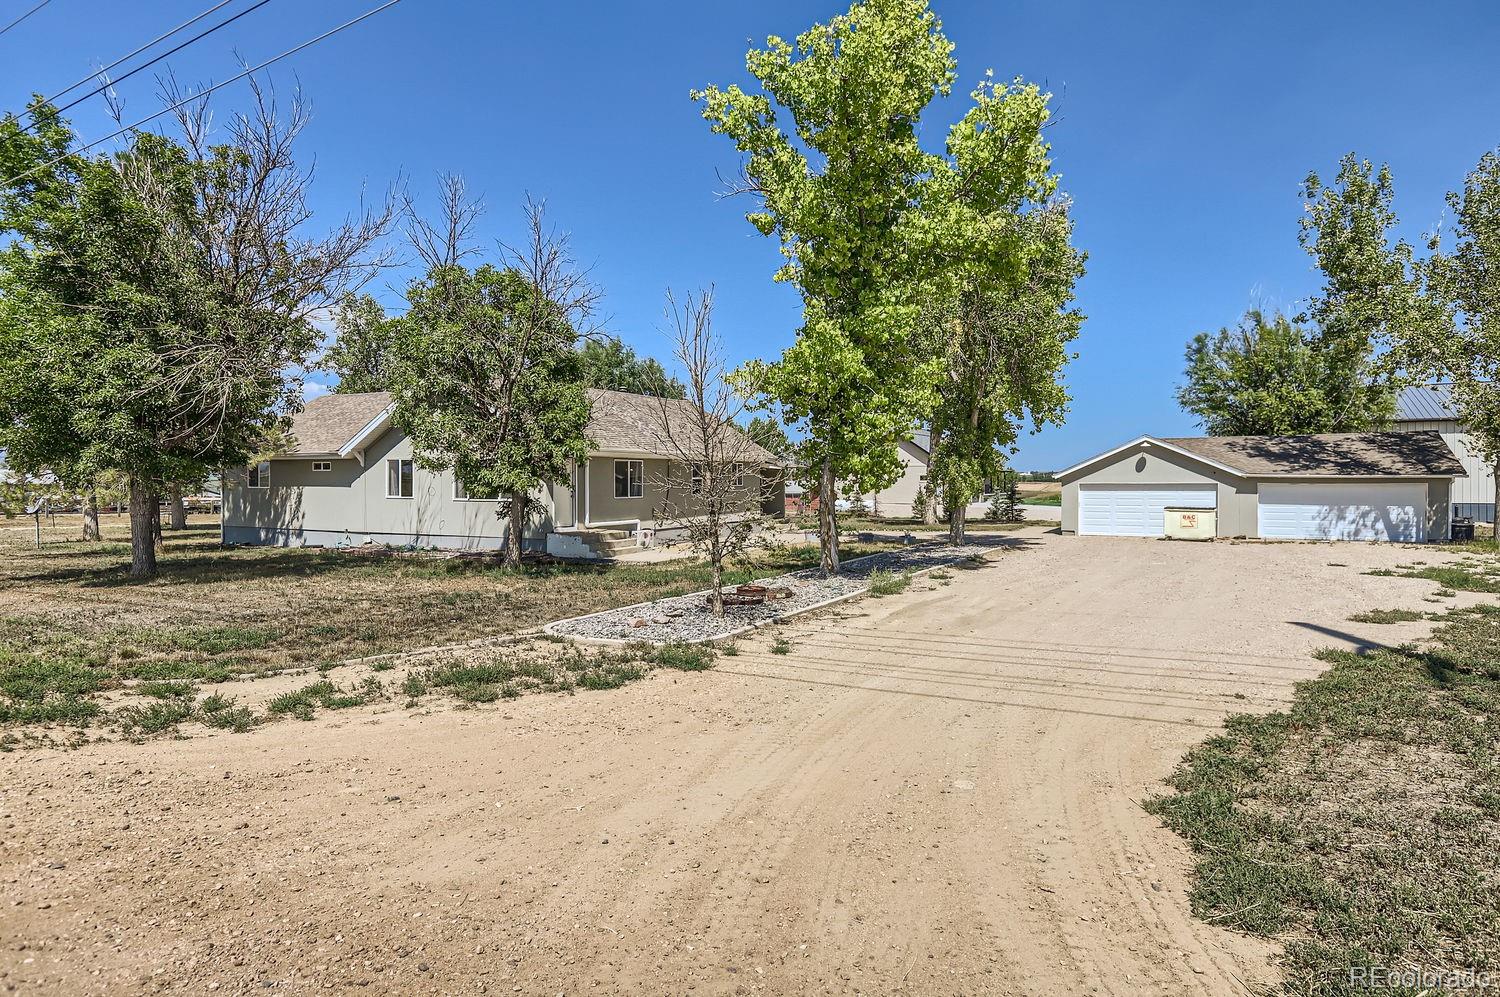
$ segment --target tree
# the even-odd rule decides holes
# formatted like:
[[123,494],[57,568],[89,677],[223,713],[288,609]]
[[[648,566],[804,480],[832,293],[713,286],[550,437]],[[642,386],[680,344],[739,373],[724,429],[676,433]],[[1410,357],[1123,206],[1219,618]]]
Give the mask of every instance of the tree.
[[[951,46],[924,0],[868,0],[799,36],[794,45],[774,36],[747,54],[746,67],[764,92],[751,94],[732,84],[693,92],[714,132],[729,137],[746,158],[741,180],[730,192],[751,194],[760,204],[746,219],[764,236],[777,235],[785,261],[775,278],[797,286],[804,310],[796,342],[774,363],[751,362],[743,374],[765,390],[788,424],[801,427],[797,462],[817,476],[822,571],[838,571],[837,482],[849,482],[860,493],[892,485],[901,472],[897,443],[911,428],[926,378],[914,353],[922,259],[911,251],[924,179],[934,165],[916,139],[921,112],[935,96],[949,94],[954,76]],[[792,118],[787,129],[778,121],[778,107]]]
[[388,321],[383,308],[371,295],[351,295],[341,299],[334,313],[336,336],[320,366],[337,377],[336,393],[350,393],[381,391],[389,389],[390,371]]
[[[1463,192],[1450,192],[1445,200],[1455,217],[1453,250],[1444,254],[1438,234],[1432,237],[1433,254],[1424,269],[1429,289],[1444,313],[1445,322],[1411,326],[1403,338],[1402,351],[1414,366],[1426,373],[1451,380],[1453,396],[1462,421],[1480,453],[1500,472],[1500,150],[1485,153],[1466,178]],[[1500,474],[1497,474],[1496,503],[1500,510]]]
[[987,519],[1005,523],[1024,523],[1025,517],[1019,490],[1019,475],[1013,470],[1007,469],[1002,471],[997,485],[994,491],[990,507],[987,511]]
[[287,372],[305,363],[317,339],[309,319],[374,275],[369,250],[394,217],[390,204],[355,214],[319,237],[308,233],[310,173],[298,167],[293,149],[308,118],[299,99],[285,116],[252,78],[253,110],[230,118],[225,141],[212,142],[206,103],[187,101],[178,111],[178,138],[137,131],[119,153],[92,159],[68,152],[74,136],[52,107],[38,99],[30,106],[35,132],[27,132],[12,115],[0,123],[0,225],[13,239],[0,257],[0,298],[7,299],[0,335],[0,441],[30,464],[65,468],[74,481],[117,470],[130,481],[133,577],[154,576],[159,496],[169,483],[199,479],[212,467],[244,462],[271,428],[300,402],[300,382]]
[[1442,316],[1419,286],[1411,245],[1388,234],[1399,221],[1393,209],[1394,185],[1388,166],[1376,167],[1351,153],[1342,158],[1335,183],[1326,186],[1315,172],[1308,175],[1302,189],[1305,207],[1299,238],[1306,251],[1316,259],[1325,283],[1296,321],[1315,325],[1324,369],[1331,377],[1322,392],[1329,406],[1328,424],[1351,430],[1380,427],[1393,412],[1388,397],[1400,383],[1402,355],[1389,349],[1412,329],[1429,327]]
[[577,345],[579,323],[592,314],[597,294],[569,257],[566,238],[547,228],[540,203],[526,202],[528,240],[521,249],[506,249],[503,268],[487,264],[471,269],[457,256],[439,257],[435,266],[407,288],[408,312],[390,323],[389,354],[395,423],[410,437],[419,464],[433,470],[450,468],[471,496],[503,497],[509,520],[505,556],[508,563],[519,566],[530,493],[548,482],[566,477],[571,464],[587,460],[589,407]]
[[616,338],[603,338],[586,340],[580,351],[584,380],[587,387],[614,390],[663,398],[681,399],[686,397],[687,389],[677,378],[670,376],[655,358],[639,357],[633,349]]
[[1209,435],[1284,435],[1358,431],[1385,424],[1394,415],[1394,395],[1387,381],[1374,377],[1366,360],[1336,346],[1331,349],[1318,334],[1280,314],[1250,309],[1235,329],[1221,328],[1216,334],[1200,333],[1187,345],[1185,379],[1176,396],[1183,409],[1196,415]]
[[1022,424],[1061,423],[1069,399],[1059,380],[1084,317],[1071,304],[1085,257],[1071,246],[1072,227],[1067,201],[1059,196],[1043,131],[1049,116],[1047,95],[1018,79],[1008,86],[983,82],[973,92],[974,106],[949,133],[947,161],[934,171],[924,203],[930,247],[925,255],[941,264],[930,284],[934,298],[926,325],[932,356],[930,461],[927,475],[947,515],[950,543],[965,544],[967,504],[1001,474]]
[[795,451],[795,446],[781,424],[768,416],[756,415],[749,420],[744,430],[751,440],[775,456],[784,460],[789,459]]
[[710,566],[710,606],[715,616],[723,616],[723,570],[726,563],[743,556],[755,541],[761,520],[760,489],[745,485],[744,471],[762,466],[763,456],[755,442],[736,425],[747,407],[744,395],[729,383],[721,343],[712,331],[713,294],[711,289],[696,295],[689,293],[680,301],[668,291],[667,314],[674,331],[674,354],[686,375],[687,404],[664,397],[659,398],[663,445],[669,463],[662,489],[667,498],[656,512],[658,521],[676,523],[685,529],[691,547],[706,558]]

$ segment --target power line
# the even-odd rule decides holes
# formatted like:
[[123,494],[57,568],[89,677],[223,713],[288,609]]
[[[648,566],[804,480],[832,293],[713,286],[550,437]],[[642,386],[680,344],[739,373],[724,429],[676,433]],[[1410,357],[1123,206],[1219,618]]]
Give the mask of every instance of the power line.
[[[165,52],[135,67],[116,79],[108,80],[95,89],[55,109],[57,113],[63,112],[121,82],[141,71],[226,26],[266,4],[270,0],[259,0],[251,6],[190,38]],[[35,127],[35,121],[22,131]]]
[[234,0],[221,0],[217,4],[158,36],[100,70],[90,73],[46,99],[46,103],[50,104],[69,92],[97,77],[104,74],[156,44],[227,5]]
[[41,0],[41,1],[21,15],[0,29],[0,35],[4,34],[24,21],[32,15],[49,4],[52,0]]
[[85,153],[99,145],[125,134],[163,115],[201,98],[223,87],[240,80],[270,65],[305,49],[397,4],[401,0],[389,0],[382,4],[313,38],[243,71],[237,75],[194,94],[101,138],[30,169],[5,181],[3,186],[8,187],[31,174],[54,165],[71,155]]

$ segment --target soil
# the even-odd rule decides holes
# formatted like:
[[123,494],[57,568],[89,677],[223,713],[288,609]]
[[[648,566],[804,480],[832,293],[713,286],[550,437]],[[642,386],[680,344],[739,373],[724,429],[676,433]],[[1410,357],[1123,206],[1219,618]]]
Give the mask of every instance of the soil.
[[[1293,682],[1322,668],[1308,653],[1319,646],[1413,640],[1431,624],[1357,625],[1345,617],[1366,608],[1423,608],[1436,583],[1360,573],[1442,553],[1369,545],[1182,543],[1064,537],[1032,529],[1014,535],[1029,543],[974,568],[937,571],[898,596],[863,600],[758,633],[706,673],[665,672],[612,692],[533,696],[477,709],[405,708],[395,701],[233,733],[0,754],[0,987],[29,994],[207,993],[612,993],[1233,994],[1276,979],[1270,945],[1193,919],[1185,897],[1191,855],[1138,804],[1229,713],[1284,704]],[[769,653],[777,636],[792,643],[789,655]]]

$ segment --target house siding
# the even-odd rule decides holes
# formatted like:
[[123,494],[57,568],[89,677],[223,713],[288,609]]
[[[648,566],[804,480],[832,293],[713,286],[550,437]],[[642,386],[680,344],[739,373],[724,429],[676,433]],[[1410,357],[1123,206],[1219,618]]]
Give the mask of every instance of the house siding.
[[[225,474],[223,498],[223,536],[225,543],[332,546],[371,543],[455,549],[490,549],[504,546],[509,529],[508,518],[499,517],[494,501],[455,499],[453,471],[432,472],[414,466],[412,498],[395,498],[386,496],[386,460],[413,458],[411,443],[399,430],[392,427],[366,449],[364,466],[353,457],[331,459],[331,471],[313,471],[314,458],[278,457],[272,460],[269,488],[248,489],[244,467]],[[655,528],[654,518],[667,496],[668,461],[645,458],[644,494],[639,498],[615,499],[613,488],[614,457],[595,456],[564,480],[533,492],[532,514],[522,539],[525,547],[544,550],[547,534],[559,529],[638,521],[646,528]],[[763,482],[760,473],[746,471],[746,494],[756,495]],[[776,482],[770,506],[781,508],[781,484]]]
[[1397,423],[1397,428],[1403,431],[1433,430],[1439,432],[1465,468],[1466,477],[1453,480],[1452,499],[1452,515],[1464,516],[1485,522],[1494,522],[1495,508],[1495,468],[1475,451],[1469,434],[1462,432],[1459,423],[1453,420],[1403,420]]
[[[1215,484],[1217,491],[1216,533],[1219,538],[1259,538],[1258,513],[1260,483],[1287,479],[1241,478],[1187,456],[1164,451],[1158,446],[1140,444],[1108,460],[1070,477],[1063,482],[1061,527],[1064,533],[1078,533],[1079,485],[1150,485]],[[1426,534],[1430,541],[1446,540],[1450,534],[1450,478],[1417,479],[1427,486]],[[1295,478],[1302,483],[1334,483],[1350,481],[1347,477]]]

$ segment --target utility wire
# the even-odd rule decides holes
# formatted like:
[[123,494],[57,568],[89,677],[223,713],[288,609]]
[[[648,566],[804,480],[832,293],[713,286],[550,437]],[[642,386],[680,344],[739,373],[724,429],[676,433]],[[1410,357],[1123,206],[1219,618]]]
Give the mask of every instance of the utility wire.
[[221,0],[216,5],[202,12],[142,45],[133,51],[99,70],[88,74],[82,78],[47,98],[46,103],[51,104],[59,98],[95,78],[104,74],[174,34],[234,1],[232,0]]
[[[224,27],[271,1],[259,0],[249,7],[216,24],[172,48],[133,68],[116,79],[109,79],[93,90],[57,108],[56,112],[61,113],[125,80],[143,70]],[[24,131],[35,127],[36,121],[22,129]]]
[[4,34],[24,21],[32,15],[47,5],[52,0],[41,0],[41,1],[21,15],[0,29],[0,35]]
[[163,115],[201,98],[223,87],[240,80],[270,65],[305,49],[397,4],[401,0],[389,0],[382,4],[313,38],[243,71],[237,75],[205,89],[141,119],[112,133],[6,180],[1,186],[8,187],[34,173],[54,165],[71,155],[84,153],[103,143],[127,133]]

